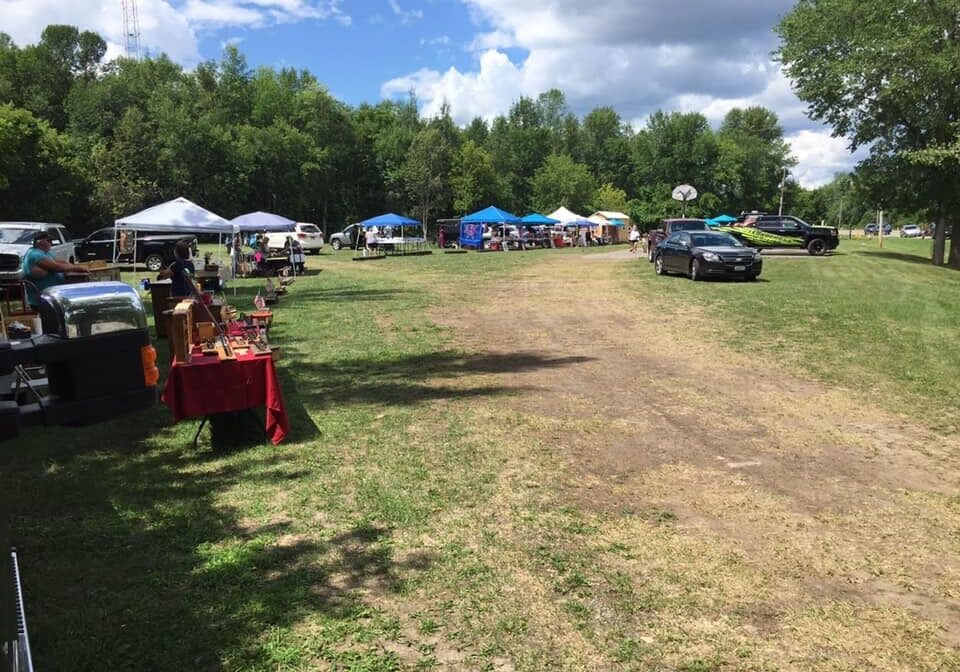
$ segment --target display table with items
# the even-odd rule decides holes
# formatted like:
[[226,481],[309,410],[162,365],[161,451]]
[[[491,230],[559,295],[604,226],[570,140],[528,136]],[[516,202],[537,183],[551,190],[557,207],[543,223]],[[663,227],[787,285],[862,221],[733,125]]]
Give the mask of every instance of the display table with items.
[[225,330],[212,321],[200,322],[195,320],[196,300],[184,299],[173,309],[169,333],[173,360],[161,399],[170,409],[176,422],[188,418],[203,418],[194,437],[194,444],[210,416],[260,407],[265,407],[265,433],[274,444],[279,444],[290,430],[271,350],[266,340],[265,332],[257,321],[243,322],[229,322]]
[[91,262],[81,263],[79,265],[87,268],[87,273],[78,273],[70,272],[64,273],[64,280],[65,284],[72,284],[86,282],[108,281],[121,282],[121,266],[114,264],[110,264],[100,261]]

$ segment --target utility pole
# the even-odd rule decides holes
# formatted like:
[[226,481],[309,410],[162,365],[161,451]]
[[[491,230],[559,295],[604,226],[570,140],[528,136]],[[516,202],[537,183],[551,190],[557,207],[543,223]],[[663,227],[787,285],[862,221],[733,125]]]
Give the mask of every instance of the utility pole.
[[137,60],[141,59],[140,37],[140,33],[136,0],[121,0],[123,15],[124,45],[126,57]]
[[878,216],[878,234],[879,246],[882,250],[883,246],[883,241],[884,237],[883,233],[883,210],[880,208]]
[[783,166],[782,173],[782,177],[780,185],[780,196],[779,203],[778,216],[782,216],[783,204],[785,185],[786,176],[787,172],[787,168]]

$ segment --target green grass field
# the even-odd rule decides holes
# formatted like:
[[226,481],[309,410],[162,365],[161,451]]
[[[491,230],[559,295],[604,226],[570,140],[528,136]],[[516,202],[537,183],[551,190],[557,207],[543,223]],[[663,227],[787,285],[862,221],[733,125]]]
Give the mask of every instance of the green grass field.
[[[279,306],[272,340],[283,352],[278,364],[293,434],[279,447],[203,434],[199,449],[189,446],[196,423],[172,424],[164,406],[92,428],[36,430],[0,447],[0,501],[9,512],[23,570],[37,670],[211,670],[592,669],[767,670],[760,647],[688,626],[714,590],[701,578],[663,571],[638,589],[627,569],[658,554],[704,556],[704,547],[677,535],[672,511],[650,511],[632,522],[654,544],[643,552],[602,532],[611,521],[563,501],[550,484],[561,483],[563,466],[533,438],[541,428],[522,414],[491,430],[491,414],[514,393],[491,382],[463,384],[464,372],[483,370],[482,363],[460,349],[455,334],[424,317],[429,310],[481,296],[508,294],[513,280],[534,276],[538,258],[580,254],[578,250],[508,254],[444,255],[354,263],[347,252],[310,258],[313,274],[299,279]],[[958,426],[960,359],[960,274],[923,263],[929,241],[887,241],[882,253],[873,242],[843,241],[840,253],[826,258],[770,258],[760,283],[699,283],[655,276],[646,262],[623,264],[616,270],[625,292],[650,302],[656,315],[691,314],[704,334],[771,365],[803,370],[883,408],[914,416],[944,433]],[[925,663],[955,664],[926,631],[915,635]],[[539,577],[547,586],[535,601],[519,600],[517,577]],[[722,571],[743,579],[749,571],[735,554],[719,555]],[[638,634],[638,623],[657,621],[667,634],[655,643]],[[242,282],[236,305],[249,311],[255,281]],[[910,650],[897,660],[904,670],[922,661]]]
[[683,310],[684,304],[705,308],[710,319],[703,324],[710,336],[738,350],[756,355],[758,362],[776,361],[846,387],[880,406],[921,418],[930,426],[948,433],[960,426],[960,392],[956,382],[960,373],[960,312],[955,307],[960,291],[960,273],[929,265],[931,240],[887,238],[882,250],[875,239],[842,240],[838,253],[822,259],[806,256],[786,257],[768,253],[761,282],[754,284],[709,282],[704,284],[685,282],[681,277],[660,278],[641,272],[637,292],[660,299],[667,309]]

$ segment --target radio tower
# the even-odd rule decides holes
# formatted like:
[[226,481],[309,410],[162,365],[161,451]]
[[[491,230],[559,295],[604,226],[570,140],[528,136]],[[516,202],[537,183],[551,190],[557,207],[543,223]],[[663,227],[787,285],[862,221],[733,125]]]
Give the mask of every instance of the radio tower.
[[140,33],[136,0],[121,0],[123,15],[124,42],[126,57],[139,60],[141,56],[140,45]]

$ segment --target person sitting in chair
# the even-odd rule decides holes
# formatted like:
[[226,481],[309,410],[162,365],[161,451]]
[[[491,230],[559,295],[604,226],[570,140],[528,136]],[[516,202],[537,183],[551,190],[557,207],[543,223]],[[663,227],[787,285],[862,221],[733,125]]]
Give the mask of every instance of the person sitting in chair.
[[26,289],[27,300],[30,306],[36,310],[39,305],[39,294],[44,289],[64,283],[64,272],[79,273],[89,273],[88,269],[83,266],[58,261],[50,252],[52,245],[50,233],[46,231],[39,231],[33,235],[33,247],[24,255],[21,268]]

